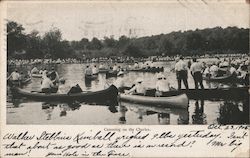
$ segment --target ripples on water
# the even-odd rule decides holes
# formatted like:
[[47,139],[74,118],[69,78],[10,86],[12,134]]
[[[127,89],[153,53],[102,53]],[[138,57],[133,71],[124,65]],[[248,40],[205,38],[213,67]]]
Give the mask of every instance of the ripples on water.
[[[148,125],[159,124],[169,124],[173,125],[182,124],[209,124],[213,123],[224,124],[249,124],[249,113],[248,98],[244,101],[234,101],[222,100],[218,101],[198,100],[189,100],[189,109],[179,109],[158,107],[126,103],[121,102],[116,105],[91,105],[83,103],[59,103],[37,102],[10,98],[12,97],[8,95],[7,108],[7,124],[68,124],[95,125],[134,124],[144,124]],[[99,74],[98,79],[90,82],[85,82],[84,71],[86,65],[82,64],[65,64],[56,66],[59,76],[66,79],[66,84],[72,86],[78,84],[84,90],[102,90],[115,81],[115,78],[106,79],[105,74]],[[124,75],[127,82],[127,86],[131,86],[136,78],[140,77],[144,78],[144,82],[147,87],[153,88],[156,81],[156,74],[150,73],[142,73],[130,72]],[[177,83],[175,74],[169,70],[173,67],[173,63],[158,63],[160,66],[165,66],[165,74],[168,78],[171,85],[177,89]],[[41,79],[37,78],[33,78],[31,83],[24,87],[26,90],[39,90],[41,82]],[[188,80],[190,88],[194,88],[194,84],[192,76],[189,76]],[[204,80],[204,86],[207,87],[209,86]],[[31,66],[25,69],[30,70]]]

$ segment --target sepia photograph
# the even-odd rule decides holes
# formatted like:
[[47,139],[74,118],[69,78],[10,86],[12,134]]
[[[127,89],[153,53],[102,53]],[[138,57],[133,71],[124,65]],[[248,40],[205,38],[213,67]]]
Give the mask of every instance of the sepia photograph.
[[11,125],[167,125],[249,125],[249,65],[250,61],[249,50],[249,1],[243,0],[232,1],[210,0],[168,0],[164,1],[77,1],[7,1],[6,6],[6,16],[3,21],[6,31],[6,107],[3,104],[1,108],[6,108],[6,124]]

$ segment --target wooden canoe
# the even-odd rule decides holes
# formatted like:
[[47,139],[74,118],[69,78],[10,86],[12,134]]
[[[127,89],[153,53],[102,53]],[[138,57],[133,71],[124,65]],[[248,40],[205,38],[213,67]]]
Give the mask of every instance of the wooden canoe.
[[118,71],[109,71],[107,72],[106,73],[106,78],[117,77]]
[[235,78],[235,76],[231,74],[229,75],[217,77],[203,77],[203,79],[211,82],[222,82],[233,83]]
[[34,78],[42,78],[42,74],[34,74],[34,73],[30,75]]
[[188,102],[189,102],[186,94],[182,94],[174,96],[160,97],[143,96],[137,95],[124,94],[120,94],[119,98],[120,98],[121,101],[126,101],[134,103],[143,104],[152,105],[156,105],[168,107],[177,108],[187,108],[188,106]]
[[153,73],[162,72],[164,71],[164,68],[163,67],[159,68],[161,67],[151,67],[153,68],[148,68],[134,69],[130,69],[129,71],[143,72],[149,72]]
[[[249,90],[248,86],[244,86],[246,87],[238,87],[220,88],[214,88],[210,89],[208,88],[201,90],[203,89],[191,89],[185,90],[187,89],[181,89],[180,91],[176,90],[173,90],[166,92],[163,93],[163,96],[172,96],[179,95],[185,93],[188,97],[190,99],[195,99],[214,100],[219,100],[223,99],[232,100],[237,100],[248,99],[249,94],[248,91]],[[149,96],[154,96],[156,91],[155,89],[149,89],[146,91],[146,95]],[[124,90],[127,90],[131,88],[129,87],[122,87],[121,89],[120,87],[120,92],[124,92]]]
[[15,85],[23,85],[28,84],[31,80],[30,76],[29,78],[23,79],[25,80],[18,81],[8,80],[8,84],[12,86]]
[[117,89],[114,85],[112,85],[108,88],[103,90],[92,92],[85,92],[69,94],[64,94],[52,93],[48,94],[37,92],[33,92],[27,91],[23,89],[18,88],[14,88],[12,89],[12,93],[15,98],[26,98],[31,100],[40,101],[59,101],[64,102],[71,101],[88,102],[92,102],[96,103],[110,101],[117,101],[118,90]]

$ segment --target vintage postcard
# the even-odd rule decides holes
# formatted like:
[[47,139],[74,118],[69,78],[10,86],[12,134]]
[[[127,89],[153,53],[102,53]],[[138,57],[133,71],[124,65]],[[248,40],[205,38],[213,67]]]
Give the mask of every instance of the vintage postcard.
[[52,0],[48,1],[32,0],[21,1],[15,0],[2,0],[0,4],[1,26],[0,24],[1,53],[0,58],[1,84],[1,158],[14,157],[132,157],[249,157],[250,152],[249,135],[250,122],[249,117],[249,70],[250,66],[249,45],[249,39],[250,5],[248,0],[159,0],[153,1],[112,0],[70,1]]

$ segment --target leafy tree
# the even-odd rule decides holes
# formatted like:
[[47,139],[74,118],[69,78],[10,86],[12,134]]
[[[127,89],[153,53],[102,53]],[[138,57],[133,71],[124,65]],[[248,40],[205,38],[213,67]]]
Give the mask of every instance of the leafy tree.
[[93,50],[99,50],[103,47],[101,41],[99,40],[95,37],[94,37],[89,44],[88,49]]
[[26,40],[24,32],[23,34],[24,29],[22,25],[12,21],[9,21],[7,24],[7,51],[8,57],[13,56],[14,58],[15,54],[13,53],[18,52],[20,52],[24,50],[25,50],[26,46]]
[[50,54],[52,58],[55,58],[60,57],[60,42],[62,38],[62,35],[60,30],[56,28],[53,29],[48,32],[46,32],[43,38],[43,42],[44,46],[48,49],[45,49],[45,53],[48,54]]
[[140,48],[136,45],[132,43],[130,43],[126,48],[124,52],[124,55],[135,57],[143,57],[144,56]]
[[167,39],[165,37],[161,38],[161,39],[159,43],[159,53],[162,54],[172,55],[173,44]]
[[108,47],[112,47],[111,48],[116,46],[116,41],[113,37],[112,35],[109,39],[109,37],[104,37],[104,46]]

